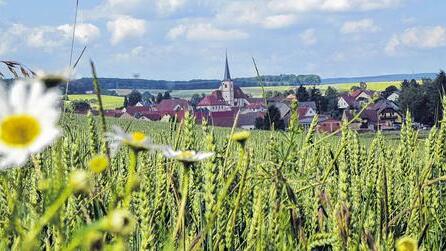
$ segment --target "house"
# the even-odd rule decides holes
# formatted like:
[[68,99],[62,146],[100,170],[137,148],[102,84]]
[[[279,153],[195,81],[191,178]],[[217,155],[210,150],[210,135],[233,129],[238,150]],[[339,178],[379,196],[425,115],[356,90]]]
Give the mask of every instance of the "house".
[[354,97],[347,94],[343,94],[339,97],[338,102],[338,108],[341,109],[354,109],[358,106],[357,105],[356,101]]
[[248,113],[244,113],[239,115],[238,126],[239,127],[243,129],[250,130],[256,129],[255,128],[257,118],[264,118],[265,114],[264,112],[250,112]]
[[136,106],[128,106],[130,107],[126,107],[121,110],[121,113],[127,113],[133,117],[138,118],[142,115],[141,114],[148,112],[152,112],[157,111],[156,107],[137,106]]
[[301,107],[308,107],[314,110],[315,111],[317,111],[317,107],[316,102],[312,101],[306,101],[304,102],[298,102],[298,106]]
[[320,133],[332,133],[338,131],[341,127],[341,121],[335,119],[329,118],[328,119],[322,120],[319,123],[316,130]]
[[230,111],[234,108],[241,108],[253,103],[257,103],[257,100],[252,99],[242,91],[240,87],[236,86],[231,78],[228,61],[227,54],[226,56],[224,77],[219,88],[211,93],[210,95],[206,96],[201,100],[197,106],[198,109],[206,109],[212,112],[221,112]]
[[104,116],[109,117],[113,117],[118,118],[122,116],[123,112],[121,110],[117,109],[115,110],[104,110]]
[[389,100],[385,99],[381,99],[370,108],[376,111],[377,115],[377,125],[378,129],[383,130],[393,130],[398,129],[401,127],[403,120],[403,116],[398,106],[393,102]]
[[233,109],[235,110],[219,112],[210,112],[209,115],[209,121],[208,121],[210,125],[221,127],[233,127],[238,110]]
[[[395,130],[400,128],[403,121],[403,116],[400,111],[399,107],[393,102],[385,99],[381,99],[376,103],[371,105],[364,110],[359,116],[359,118],[354,121],[350,124],[350,128],[356,130],[363,131],[390,130]],[[343,120],[351,121],[356,116],[350,111],[345,110],[343,114]]]
[[267,110],[266,106],[262,103],[250,103],[242,109],[240,113],[243,114],[251,113],[266,112]]
[[183,99],[163,99],[157,106],[157,110],[158,110],[161,117],[165,117],[163,116],[168,115],[171,117],[174,117],[183,114],[183,118],[186,111],[192,111],[192,107],[188,101]]
[[345,93],[340,96],[338,100],[338,108],[341,109],[349,109],[351,110],[358,109],[363,106],[362,105],[370,103],[373,99],[375,92],[369,90],[359,89],[361,90],[356,90],[349,93]]
[[198,109],[206,109],[211,112],[227,111],[231,111],[231,106],[223,99],[221,91],[215,91],[210,95],[206,96],[198,103],[197,108]]

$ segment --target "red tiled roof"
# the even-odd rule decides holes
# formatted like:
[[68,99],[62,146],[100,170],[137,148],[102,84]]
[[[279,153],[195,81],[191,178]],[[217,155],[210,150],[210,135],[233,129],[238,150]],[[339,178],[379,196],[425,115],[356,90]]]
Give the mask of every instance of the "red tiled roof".
[[137,113],[139,113],[153,111],[155,110],[154,107],[138,106],[130,106],[125,108],[121,111],[124,112],[124,111],[126,112],[133,116]]
[[306,115],[311,108],[309,107],[298,107],[298,113],[299,119],[307,118],[308,117],[313,117],[311,116],[306,116]]
[[262,98],[247,98],[247,101],[251,104],[255,103],[264,104],[265,102],[266,101]]
[[374,92],[369,90],[356,90],[351,92],[351,96],[355,97],[354,98],[358,97],[362,92],[363,94],[363,92],[369,96],[373,96]]
[[216,96],[218,95],[208,95],[201,100],[197,106],[210,106],[223,105],[227,105],[227,103],[222,99],[220,99]]
[[187,100],[181,99],[163,99],[157,106],[158,110],[162,113],[166,113],[175,112],[175,110],[174,110],[178,105],[180,106],[182,110],[188,110],[189,108],[189,103]]
[[234,85],[234,98],[243,98],[247,99],[248,97],[248,95],[247,95],[242,91],[240,87]]
[[264,108],[266,109],[265,105],[262,103],[251,103],[247,105],[246,108],[253,109],[259,109]]
[[147,111],[139,113],[141,117],[142,116],[143,116],[153,121],[157,121],[161,119],[161,115],[159,111]]
[[339,97],[343,98],[346,101],[349,106],[354,106],[355,102],[355,97],[353,96],[351,96],[347,94],[344,94]]

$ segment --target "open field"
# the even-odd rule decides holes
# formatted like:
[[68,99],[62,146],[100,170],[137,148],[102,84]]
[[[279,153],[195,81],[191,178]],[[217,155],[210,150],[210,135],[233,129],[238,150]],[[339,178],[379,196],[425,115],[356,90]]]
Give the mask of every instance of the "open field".
[[[113,96],[102,96],[103,104],[104,105],[104,109],[112,109],[123,106],[124,99],[123,97]],[[97,99],[96,95],[92,94],[84,94],[80,95],[69,95],[69,100],[74,101],[79,100],[83,100],[88,101],[93,108],[97,108],[98,104],[97,103]]]
[[[206,95],[211,93],[214,89],[199,89],[195,90],[175,90],[171,91],[171,96],[189,99],[193,94],[200,94],[204,93]],[[359,86],[359,83],[346,83],[344,84],[325,84],[317,85],[317,89],[318,88],[324,91],[330,86],[335,88],[339,91],[349,91],[352,86]],[[368,89],[378,91],[383,91],[387,86],[393,85],[399,87],[400,83],[399,81],[397,82],[373,82],[367,83]],[[262,97],[262,87],[242,87],[243,91],[248,94],[254,97]],[[265,86],[265,91],[277,91],[281,92],[297,88],[299,86]],[[148,91],[154,95],[160,92],[163,93],[167,90],[141,89],[140,92]],[[120,89],[115,91],[117,91],[119,95],[126,95],[132,91],[128,89]],[[307,86],[307,88],[311,88],[311,86]]]
[[[9,170],[0,177],[0,198],[4,201],[15,201],[8,208],[6,203],[1,203],[0,236],[4,247],[10,247],[20,238],[30,239],[28,231],[43,217],[48,224],[44,231],[36,233],[26,247],[38,247],[50,245],[52,249],[74,250],[80,246],[85,248],[100,244],[124,250],[205,250],[207,246],[217,250],[286,250],[352,250],[359,246],[366,251],[371,244],[377,250],[391,250],[397,239],[410,235],[415,243],[423,235],[419,245],[425,250],[443,250],[446,239],[442,229],[446,220],[444,197],[445,187],[439,181],[444,179],[442,168],[446,163],[443,153],[446,148],[446,121],[424,141],[418,141],[416,132],[409,126],[404,126],[402,136],[392,141],[381,134],[368,134],[366,138],[344,129],[342,136],[328,136],[301,131],[295,128],[283,133],[257,131],[243,137],[231,138],[231,130],[195,125],[189,117],[181,124],[115,119],[107,119],[108,128],[115,125],[148,135],[155,144],[176,146],[175,148],[214,152],[213,156],[202,161],[182,162],[180,157],[165,157],[161,151],[148,151],[125,146],[113,156],[109,166],[99,174],[90,171],[89,183],[80,183],[72,177],[74,170],[95,170],[88,161],[99,152],[104,152],[104,139],[100,119],[67,114],[61,122],[64,132],[63,137],[49,149],[35,156],[26,168]],[[74,185],[82,185],[83,190],[66,190]],[[428,225],[428,234],[423,234]]]

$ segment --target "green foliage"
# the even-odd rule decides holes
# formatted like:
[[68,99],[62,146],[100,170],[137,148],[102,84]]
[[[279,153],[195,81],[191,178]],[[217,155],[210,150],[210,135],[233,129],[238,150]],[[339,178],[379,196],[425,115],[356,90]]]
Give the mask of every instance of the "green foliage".
[[[412,128],[410,115],[397,142],[380,133],[370,139],[351,131],[344,124],[341,136],[326,136],[315,133],[317,118],[311,125],[309,131],[303,132],[296,121],[296,114],[292,115],[292,129],[286,132],[252,132],[245,145],[230,140],[231,129],[196,126],[189,114],[182,123],[170,125],[163,123],[133,121],[130,126],[126,120],[108,119],[107,124],[144,132],[157,144],[168,144],[178,148],[216,152],[213,157],[189,166],[165,158],[157,152],[135,152],[125,147],[112,158],[107,170],[91,178],[91,189],[83,193],[67,194],[66,187],[74,169],[86,170],[89,158],[100,151],[102,137],[98,118],[66,114],[60,123],[65,130],[64,136],[49,149],[35,156],[25,168],[6,170],[0,173],[0,245],[3,250],[20,249],[26,239],[32,249],[61,250],[88,249],[99,246],[104,249],[139,250],[187,249],[196,250],[391,250],[399,237],[409,235],[418,239],[423,250],[445,250],[446,206],[444,201],[446,165],[446,117],[442,118],[439,129],[433,129],[427,139],[420,139],[418,133]],[[117,224],[113,217],[127,217],[130,229]],[[41,221],[48,212],[55,212],[49,220]]]

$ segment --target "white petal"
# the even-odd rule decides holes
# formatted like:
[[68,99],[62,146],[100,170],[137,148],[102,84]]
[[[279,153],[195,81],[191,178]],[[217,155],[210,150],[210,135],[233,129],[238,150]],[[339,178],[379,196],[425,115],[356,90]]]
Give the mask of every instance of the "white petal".
[[29,156],[30,155],[23,151],[13,151],[8,154],[1,157],[0,158],[0,169],[6,169],[14,167],[20,167],[26,164],[27,161]]
[[60,135],[60,131],[56,128],[46,128],[42,133],[36,140],[29,148],[30,153],[36,153],[40,152],[53,143]]
[[0,118],[5,116],[9,114],[10,111],[9,106],[7,102],[7,91],[5,83],[2,81],[0,81]]
[[28,84],[24,81],[19,80],[21,81],[15,81],[10,90],[9,95],[9,103],[12,109],[13,109],[13,113],[21,113],[25,112],[27,95],[27,90]]

